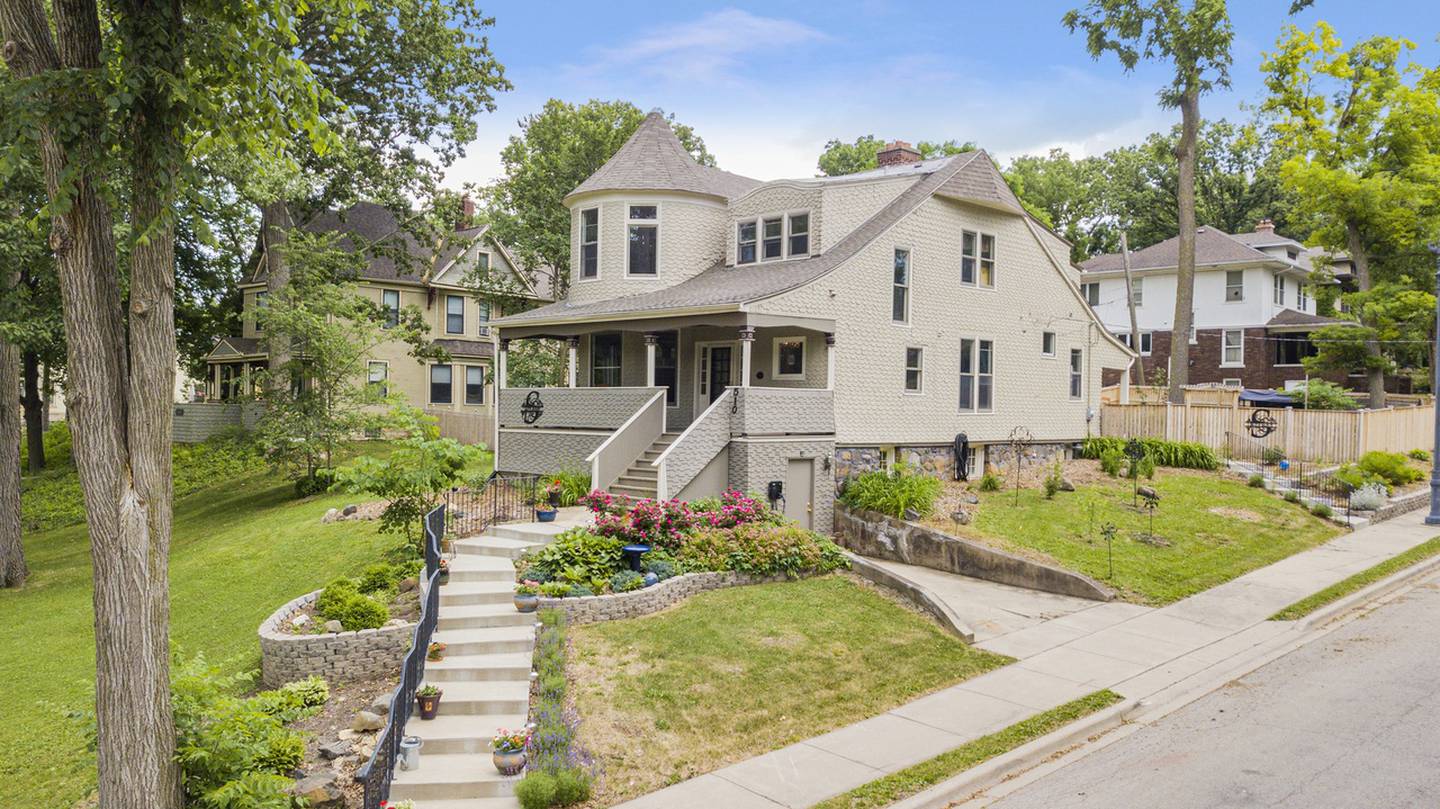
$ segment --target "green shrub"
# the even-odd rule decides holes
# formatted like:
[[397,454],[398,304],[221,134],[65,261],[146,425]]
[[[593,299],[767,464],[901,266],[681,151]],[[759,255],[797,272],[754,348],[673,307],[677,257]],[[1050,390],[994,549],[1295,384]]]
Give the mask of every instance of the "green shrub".
[[1153,479],[1155,475],[1156,465],[1154,459],[1147,454],[1138,459],[1128,460],[1126,475],[1127,479],[1134,480],[1140,478]]
[[588,472],[576,470],[565,470],[549,476],[548,481],[557,485],[560,493],[559,500],[561,506],[567,507],[576,505],[581,499],[591,491],[591,479]]
[[570,587],[569,591],[565,595],[568,597],[583,597],[596,595],[594,591],[590,586],[583,584],[577,584]]
[[327,492],[333,482],[333,475],[330,470],[317,470],[315,474],[298,477],[293,485],[296,497],[301,499]]
[[304,707],[308,708],[321,706],[327,702],[329,697],[328,683],[322,677],[312,676],[305,679],[291,682],[284,685],[278,690],[282,693],[293,696]]
[[897,464],[892,471],[875,471],[863,473],[847,482],[841,499],[853,508],[875,511],[897,518],[904,518],[905,513],[912,509],[924,518],[933,512],[934,503],[944,487],[938,478],[922,473],[913,472],[906,464]]
[[1420,470],[1408,465],[1406,456],[1401,454],[1381,451],[1370,451],[1363,455],[1358,464],[1359,468],[1366,473],[1382,479],[1392,488],[1419,481],[1424,478],[1424,473]]
[[555,784],[554,802],[556,806],[568,806],[588,800],[591,794],[591,778],[586,772],[576,767],[567,767],[557,771],[554,776]]
[[[1220,466],[1219,459],[1210,447],[1196,442],[1183,442],[1152,438],[1140,438],[1140,442],[1146,453],[1158,466],[1212,470]],[[1104,453],[1117,450],[1123,457],[1128,438],[1091,436],[1083,441],[1079,456],[1085,458],[1104,460]]]
[[1285,452],[1281,447],[1269,446],[1263,449],[1261,455],[1261,460],[1264,465],[1277,465],[1287,457]]
[[644,567],[647,572],[655,574],[657,578],[661,581],[671,578],[677,575],[678,571],[674,562],[666,559],[658,559],[654,560],[647,560]]
[[1052,499],[1060,491],[1064,481],[1063,476],[1063,468],[1060,460],[1057,457],[1043,483],[1044,496],[1048,499]]
[[355,631],[382,627],[389,619],[389,611],[385,605],[367,596],[356,594],[344,600],[337,609],[335,619],[340,621],[344,631]]
[[1300,499],[1299,493],[1293,490],[1289,490],[1284,493],[1284,498],[1287,502],[1294,503],[1298,503]]
[[1360,405],[1355,398],[1349,395],[1349,390],[1337,384],[1323,380],[1313,379],[1282,392],[1310,410],[1356,410]]
[[848,559],[840,548],[828,540],[793,523],[781,526],[755,523],[728,529],[709,529],[698,531],[681,549],[679,557],[686,570],[694,571],[733,571],[762,576],[783,575],[793,578],[805,572],[826,572],[848,567]]
[[524,574],[530,576],[535,570],[544,571],[549,580],[594,586],[594,582],[606,582],[621,568],[623,542],[613,537],[600,536],[581,528],[573,528],[560,534],[550,544],[527,555]]
[[1126,461],[1126,457],[1122,449],[1114,448],[1108,448],[1099,454],[1099,464],[1102,471],[1111,477],[1118,477],[1122,474]]
[[643,575],[632,570],[626,570],[615,574],[610,580],[610,587],[612,592],[621,593],[640,589],[644,586]]
[[396,566],[383,563],[376,563],[367,567],[360,577],[357,587],[360,593],[373,593],[386,590],[395,584],[399,579]]
[[1390,484],[1383,478],[1378,475],[1366,471],[1354,464],[1344,464],[1333,473],[1333,477],[1341,484],[1345,492],[1352,492],[1371,484],[1378,484],[1386,489],[1387,495],[1390,491]]
[[1333,515],[1333,511],[1331,507],[1324,503],[1317,502],[1312,505],[1310,510],[1313,515],[1323,518],[1329,518]]
[[1431,456],[1429,452],[1423,449],[1412,449],[1406,454],[1410,459],[1425,463],[1429,463],[1431,460]]
[[1248,485],[1253,488],[1264,488],[1265,484],[1265,477],[1261,474],[1257,473],[1251,475],[1248,480]]
[[515,785],[514,792],[515,796],[523,809],[548,809],[555,804],[556,790],[555,778],[547,772],[531,770]]
[[343,604],[360,593],[354,580],[347,578],[338,578],[331,581],[321,592],[317,598],[314,605],[316,613],[326,619],[338,619],[338,613]]
[[573,585],[566,582],[558,581],[549,581],[540,584],[538,588],[540,595],[551,598],[562,598],[569,595]]

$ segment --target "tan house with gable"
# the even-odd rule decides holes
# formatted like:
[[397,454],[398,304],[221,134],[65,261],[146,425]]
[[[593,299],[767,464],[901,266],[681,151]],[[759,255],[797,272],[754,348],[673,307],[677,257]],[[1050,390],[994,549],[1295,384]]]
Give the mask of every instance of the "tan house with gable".
[[[836,479],[864,469],[906,460],[940,474],[968,474],[1007,462],[1006,440],[1018,426],[1030,431],[1038,455],[1061,451],[1093,431],[1102,369],[1126,370],[1134,356],[1105,330],[1081,296],[1067,244],[1027,216],[984,151],[925,161],[904,143],[883,150],[880,168],[856,175],[761,182],[696,164],[660,115],[652,113],[614,157],[564,199],[571,212],[572,270],[569,299],[496,320],[500,388],[497,469],[536,472],[589,467],[596,485],[630,495],[692,498],[731,487],[780,496],[789,515],[828,528]],[[556,338],[569,341],[568,387],[509,390],[505,378],[506,349],[515,339]]]
[[[509,274],[534,302],[547,299],[519,267],[506,248],[483,227],[458,228],[436,249],[419,244],[399,223],[390,209],[362,202],[342,212],[325,212],[304,227],[313,231],[338,231],[346,235],[340,244],[355,247],[370,245],[393,248],[373,250],[358,280],[359,292],[397,314],[407,306],[423,312],[434,342],[448,350],[450,363],[422,362],[410,356],[406,345],[399,340],[382,344],[368,360],[369,379],[403,395],[409,403],[436,414],[456,413],[490,417],[493,422],[495,336],[489,323],[503,313],[467,290],[463,278],[474,268]],[[268,349],[254,316],[266,293],[265,262],[261,259],[243,285],[242,331],[239,336],[222,338],[208,357],[207,399],[223,402],[253,393],[252,371],[266,366]]]

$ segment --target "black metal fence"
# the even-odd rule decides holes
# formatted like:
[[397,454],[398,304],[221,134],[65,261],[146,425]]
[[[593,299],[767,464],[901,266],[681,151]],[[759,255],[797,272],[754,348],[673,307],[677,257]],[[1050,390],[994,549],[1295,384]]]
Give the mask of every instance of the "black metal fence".
[[508,521],[534,519],[525,515],[532,513],[539,486],[539,476],[531,474],[507,474],[493,473],[481,488],[462,487],[451,489],[446,496],[447,529],[452,536],[464,537],[482,534],[493,525]]
[[1328,507],[1336,519],[1343,518],[1346,525],[1351,526],[1350,499],[1353,489],[1350,484],[1335,475],[1336,467],[1295,461],[1285,461],[1280,463],[1258,465],[1259,474],[1270,483],[1273,490],[1287,498],[1292,492],[1295,498],[1313,504],[1322,504]]
[[387,723],[378,736],[371,759],[358,770],[355,777],[364,788],[363,809],[378,809],[388,798],[405,726],[415,706],[414,695],[423,677],[427,653],[438,620],[440,547],[446,528],[446,506],[442,504],[426,515],[424,523],[425,537],[425,596],[410,649],[403,661],[400,684],[392,694]]

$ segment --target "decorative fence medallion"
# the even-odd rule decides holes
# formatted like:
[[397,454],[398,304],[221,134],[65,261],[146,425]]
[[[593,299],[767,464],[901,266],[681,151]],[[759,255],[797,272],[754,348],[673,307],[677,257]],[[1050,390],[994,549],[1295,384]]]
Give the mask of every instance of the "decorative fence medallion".
[[1278,421],[1268,409],[1259,408],[1254,410],[1245,422],[1245,426],[1250,435],[1255,438],[1265,438],[1274,432],[1278,425]]
[[520,409],[523,420],[525,424],[534,424],[539,420],[544,411],[544,404],[538,390],[529,391]]

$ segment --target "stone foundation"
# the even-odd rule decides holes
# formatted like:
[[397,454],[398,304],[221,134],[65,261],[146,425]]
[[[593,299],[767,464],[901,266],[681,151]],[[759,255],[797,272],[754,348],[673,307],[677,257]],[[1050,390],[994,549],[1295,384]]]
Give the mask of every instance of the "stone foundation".
[[398,676],[404,656],[410,648],[415,631],[415,623],[389,625],[376,629],[324,634],[292,634],[283,630],[290,618],[317,598],[320,590],[303,595],[280,607],[261,624],[259,631],[262,660],[262,682],[270,688],[314,675],[333,683],[380,677]]
[[[1049,465],[1057,458],[1064,459],[1070,457],[1071,443],[1036,443],[1025,447],[1019,454],[1022,459],[1022,472],[1040,469]],[[986,444],[985,457],[985,470],[1001,475],[1012,470],[1017,453],[1011,445],[1003,443]]]

